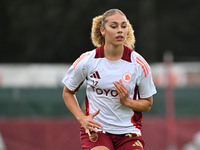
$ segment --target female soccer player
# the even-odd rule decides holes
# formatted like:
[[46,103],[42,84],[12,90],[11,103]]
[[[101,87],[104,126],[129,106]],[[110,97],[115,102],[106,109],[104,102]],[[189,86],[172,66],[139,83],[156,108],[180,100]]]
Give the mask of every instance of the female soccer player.
[[[62,81],[65,86],[63,92],[63,98],[67,107],[74,115],[81,125],[80,137],[82,148],[85,150],[144,150],[144,142],[142,138],[142,112],[146,112],[150,110],[153,102],[153,96],[156,92],[156,90],[152,79],[152,75],[150,67],[143,57],[133,50],[135,42],[134,32],[124,13],[117,9],[110,9],[100,16],[94,18],[92,27],[91,36],[92,42],[97,48],[91,51],[83,53],[73,64],[69,69],[66,75]],[[85,101],[86,107],[85,114],[80,108],[76,98],[75,93],[83,82],[86,81],[86,96]]]

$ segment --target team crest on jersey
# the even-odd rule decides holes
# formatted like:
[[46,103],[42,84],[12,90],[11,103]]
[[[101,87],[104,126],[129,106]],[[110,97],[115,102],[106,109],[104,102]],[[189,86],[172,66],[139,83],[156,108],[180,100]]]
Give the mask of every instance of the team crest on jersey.
[[130,83],[132,79],[132,74],[128,72],[127,72],[123,74],[122,79],[125,83]]
[[92,133],[90,137],[89,138],[91,142],[96,142],[98,139],[98,134],[96,133]]

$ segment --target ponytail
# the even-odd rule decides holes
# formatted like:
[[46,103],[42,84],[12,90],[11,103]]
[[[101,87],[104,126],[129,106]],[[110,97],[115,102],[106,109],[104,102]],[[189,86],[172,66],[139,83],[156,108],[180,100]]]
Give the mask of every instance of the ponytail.
[[102,25],[102,20],[103,16],[98,16],[94,18],[93,19],[93,20],[91,32],[91,39],[94,46],[98,47],[105,44],[105,39],[102,34],[101,35],[100,29]]

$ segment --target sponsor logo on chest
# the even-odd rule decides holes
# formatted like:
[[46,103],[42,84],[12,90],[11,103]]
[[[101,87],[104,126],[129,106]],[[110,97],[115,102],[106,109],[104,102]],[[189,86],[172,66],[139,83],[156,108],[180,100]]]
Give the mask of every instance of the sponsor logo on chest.
[[[117,91],[114,89],[113,88],[114,86],[112,82],[114,82],[109,80],[109,79],[105,79],[101,77],[101,73],[97,72],[99,71],[95,71],[89,75],[91,82],[92,80],[92,84],[90,84],[90,86],[93,92],[94,92],[98,95],[103,95],[108,96],[117,97],[118,95]],[[126,82],[126,84],[131,82],[132,80],[132,74],[128,72],[126,72],[121,76],[121,80],[122,79],[125,84]],[[108,88],[101,88],[104,87],[104,85],[111,85],[110,86],[110,88],[106,87]],[[105,84],[101,86],[100,87],[99,82],[101,82],[102,81],[102,83],[100,84]],[[110,79],[112,80],[114,79],[112,78]],[[110,83],[107,83],[108,82]]]

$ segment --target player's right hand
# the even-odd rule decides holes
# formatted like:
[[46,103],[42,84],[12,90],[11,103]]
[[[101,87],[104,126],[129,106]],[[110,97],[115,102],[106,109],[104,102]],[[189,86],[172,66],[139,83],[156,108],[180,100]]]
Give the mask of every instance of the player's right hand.
[[97,122],[93,120],[94,117],[99,114],[100,110],[100,109],[94,113],[87,116],[82,117],[80,120],[80,122],[84,129],[85,129],[89,136],[91,136],[90,131],[98,132],[97,128],[98,129],[102,129],[103,127],[102,125]]

